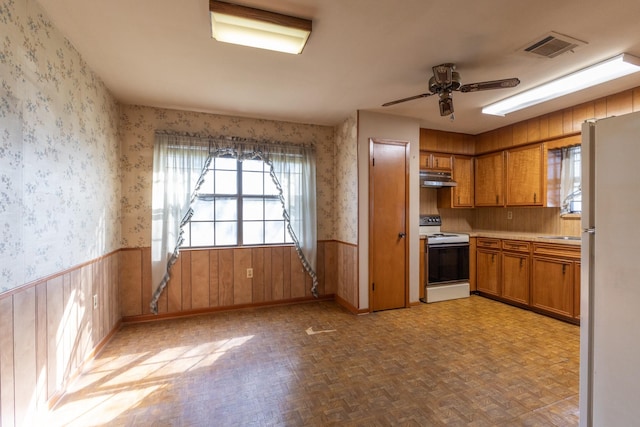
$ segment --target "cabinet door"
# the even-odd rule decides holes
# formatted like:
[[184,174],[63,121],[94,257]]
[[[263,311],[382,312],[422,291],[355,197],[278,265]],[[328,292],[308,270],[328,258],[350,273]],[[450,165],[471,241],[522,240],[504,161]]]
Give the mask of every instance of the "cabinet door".
[[504,157],[502,152],[477,157],[475,165],[475,206],[504,206]]
[[420,152],[420,163],[419,168],[422,170],[431,168],[430,167],[430,161],[431,157],[430,153]]
[[452,156],[447,154],[443,154],[433,153],[431,159],[431,169],[451,171],[452,169]]
[[577,261],[574,265],[574,318],[580,319],[580,302],[581,280],[581,263]]
[[531,289],[531,306],[567,317],[573,317],[574,309],[574,279],[573,262],[557,259],[533,257],[533,265]]
[[529,304],[529,255],[506,253],[502,253],[502,297],[522,304]]
[[507,183],[506,204],[512,206],[543,206],[543,179],[544,175],[543,154],[543,144],[534,144],[536,145],[513,149],[506,151],[506,175]]
[[489,251],[478,248],[476,252],[477,255],[476,260],[477,278],[476,282],[477,290],[484,293],[499,296],[500,294],[500,257],[498,252],[494,251]]
[[453,161],[453,179],[457,182],[457,186],[453,188],[453,198],[452,203],[454,207],[474,207],[474,201],[473,170],[473,163],[471,158],[467,157],[454,156]]
[[419,242],[420,247],[419,256],[419,298],[422,299],[425,297],[424,291],[425,281],[426,266],[425,261],[425,247],[426,239],[420,239]]

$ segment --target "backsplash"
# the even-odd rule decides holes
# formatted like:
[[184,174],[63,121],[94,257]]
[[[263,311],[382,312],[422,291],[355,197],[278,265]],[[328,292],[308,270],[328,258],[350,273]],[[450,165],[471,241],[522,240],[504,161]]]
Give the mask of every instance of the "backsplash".
[[[522,232],[528,232],[552,235],[563,235],[580,236],[580,218],[561,218],[559,208],[522,207],[496,208],[485,207],[470,209],[438,209],[437,204],[437,190],[429,188],[420,188],[420,214],[439,214],[442,218],[442,226],[443,230],[459,232],[481,230],[488,230]],[[512,219],[507,219],[508,211],[512,212]]]

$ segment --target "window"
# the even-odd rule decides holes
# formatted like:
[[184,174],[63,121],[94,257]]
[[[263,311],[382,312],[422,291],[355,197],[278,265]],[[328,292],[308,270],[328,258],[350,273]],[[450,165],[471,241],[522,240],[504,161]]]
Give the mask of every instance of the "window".
[[561,179],[560,187],[561,214],[574,213],[580,213],[582,197],[581,190],[581,153],[580,146],[574,146],[572,147],[562,148],[561,156],[562,160],[561,165]]
[[214,157],[203,175],[203,180],[192,205],[193,215],[183,228],[184,236],[182,247],[202,247],[293,243],[287,231],[278,189],[270,175],[270,166],[260,159],[238,161],[234,158]]

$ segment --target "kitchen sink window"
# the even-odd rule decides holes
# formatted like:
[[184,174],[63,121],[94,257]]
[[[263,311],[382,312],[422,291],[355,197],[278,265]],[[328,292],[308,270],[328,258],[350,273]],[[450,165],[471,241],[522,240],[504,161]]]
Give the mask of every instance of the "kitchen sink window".
[[154,143],[152,211],[152,245],[151,249],[153,297],[151,303],[152,312],[157,312],[157,302],[170,277],[170,270],[177,258],[181,248],[232,247],[247,245],[281,244],[290,243],[294,245],[303,265],[313,280],[311,293],[317,296],[317,279],[315,271],[317,246],[315,148],[310,144],[292,144],[235,137],[197,135],[164,131],[157,131]]
[[561,149],[560,195],[561,205],[561,214],[580,213],[581,209],[582,196],[581,189],[581,153],[580,146],[574,146],[570,147],[565,147]]

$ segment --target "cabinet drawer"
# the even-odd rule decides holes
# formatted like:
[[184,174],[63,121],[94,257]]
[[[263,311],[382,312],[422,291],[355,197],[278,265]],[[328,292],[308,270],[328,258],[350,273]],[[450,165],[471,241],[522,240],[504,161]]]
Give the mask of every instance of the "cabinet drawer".
[[534,255],[540,255],[573,259],[580,259],[581,255],[581,247],[576,245],[563,245],[543,243],[534,243],[533,251]]
[[502,240],[502,248],[503,250],[529,253],[530,249],[530,242],[523,241],[507,240]]
[[500,244],[500,239],[488,238],[478,238],[477,241],[477,247],[480,248],[489,248],[499,250],[501,245]]

